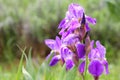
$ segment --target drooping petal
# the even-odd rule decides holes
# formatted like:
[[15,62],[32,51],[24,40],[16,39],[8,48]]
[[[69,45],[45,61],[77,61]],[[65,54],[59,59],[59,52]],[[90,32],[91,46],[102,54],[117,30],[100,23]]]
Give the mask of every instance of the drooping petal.
[[84,61],[79,65],[78,69],[81,74],[85,73],[84,72],[85,66],[85,61]]
[[105,67],[105,70],[106,74],[109,74],[108,66],[108,62],[105,60],[104,59],[103,63]]
[[59,55],[57,55],[53,57],[49,64],[51,66],[52,66],[56,65],[59,60],[60,60],[61,56]]
[[74,67],[75,64],[74,63],[72,59],[67,59],[65,62],[66,66],[66,70],[69,70]]
[[93,75],[94,76],[99,76],[103,73],[104,69],[103,65],[101,64],[99,60],[92,60],[89,65],[88,68],[89,73]]
[[85,45],[80,43],[77,43],[76,46],[78,57],[81,58],[85,56]]
[[47,39],[46,38],[45,43],[50,49],[54,50],[55,48],[55,40],[51,39]]
[[87,21],[92,24],[96,24],[96,19],[94,18],[89,17],[91,16],[85,16]]

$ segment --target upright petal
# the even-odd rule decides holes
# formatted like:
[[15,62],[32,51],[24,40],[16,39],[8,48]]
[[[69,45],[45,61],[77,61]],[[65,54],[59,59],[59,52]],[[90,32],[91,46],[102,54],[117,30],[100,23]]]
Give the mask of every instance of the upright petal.
[[49,64],[51,66],[53,66],[57,64],[57,63],[61,58],[61,56],[59,55],[57,55],[53,57]]
[[106,50],[106,48],[102,45],[101,44],[99,41],[96,41],[96,46],[99,51],[100,55],[101,58],[105,58]]
[[73,17],[77,18],[81,18],[83,14],[84,10],[79,4],[76,4],[72,3],[71,5],[70,3],[68,10]]
[[99,60],[92,60],[89,65],[88,68],[89,73],[93,75],[94,76],[99,76],[103,73],[104,69],[103,65],[101,64]]
[[61,41],[59,37],[57,35],[56,37],[56,42],[55,46],[56,44],[56,49],[59,50],[61,45]]

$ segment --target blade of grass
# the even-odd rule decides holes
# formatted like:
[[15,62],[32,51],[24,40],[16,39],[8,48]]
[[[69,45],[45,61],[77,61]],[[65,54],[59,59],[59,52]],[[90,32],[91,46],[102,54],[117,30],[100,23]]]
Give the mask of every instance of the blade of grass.
[[16,75],[15,80],[20,80],[22,72],[23,61],[25,53],[26,48],[23,50],[17,45],[20,50],[21,50],[22,54],[18,68],[17,74]]

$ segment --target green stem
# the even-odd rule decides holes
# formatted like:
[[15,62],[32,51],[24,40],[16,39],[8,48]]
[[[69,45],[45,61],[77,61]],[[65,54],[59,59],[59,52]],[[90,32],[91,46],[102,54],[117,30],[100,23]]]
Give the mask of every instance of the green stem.
[[86,56],[85,68],[84,79],[85,80],[87,80],[87,75],[88,63],[88,56]]

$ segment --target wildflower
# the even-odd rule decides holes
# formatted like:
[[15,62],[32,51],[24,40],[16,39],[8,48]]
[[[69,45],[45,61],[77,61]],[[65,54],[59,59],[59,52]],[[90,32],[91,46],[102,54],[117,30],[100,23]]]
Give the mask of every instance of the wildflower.
[[57,35],[55,40],[51,39],[47,39],[46,38],[45,43],[51,50],[51,51],[47,58],[48,59],[54,52],[54,55],[50,63],[50,66],[54,66],[61,58],[60,53],[61,44],[62,46],[61,41],[60,39]]
[[90,54],[89,52],[89,57],[90,63],[88,67],[89,73],[91,74],[95,77],[99,77],[103,72],[104,71],[104,67],[105,67],[106,73],[107,75],[109,73],[108,68],[108,63],[105,57],[106,51],[105,47],[102,45],[101,44],[99,41],[96,41],[96,48],[93,47],[91,50]]
[[[91,42],[89,33],[91,29],[90,30],[89,23],[93,24],[96,24],[96,19],[89,16],[85,15],[85,11],[84,10],[80,5],[72,3],[72,4],[69,5],[68,10],[65,17],[60,23],[58,27],[60,30],[59,35],[60,33],[61,38],[60,38],[57,36],[55,40],[51,39],[47,39],[46,38],[45,43],[51,50],[51,51],[48,57],[52,55],[50,54],[54,54],[49,64],[50,66],[54,66],[55,65],[61,60],[66,66],[66,70],[70,70],[76,65],[80,64],[79,65],[78,68],[79,71],[83,78],[84,80],[84,74],[82,73],[86,72],[88,59],[90,63],[89,62],[88,69],[89,73],[93,75],[95,80],[96,80],[100,77],[99,76],[103,73],[104,69],[107,75],[109,73],[108,68],[108,63],[105,56],[106,52],[106,50],[104,46],[98,41],[96,41],[96,47],[94,47],[94,41],[92,41]],[[79,59],[83,61],[79,64]]]
[[[84,15],[84,10],[80,5],[72,3],[72,4],[69,5],[68,10],[66,13],[66,15],[64,19],[60,22],[58,29],[62,29],[61,30],[59,34],[61,35],[70,34],[68,33],[73,33],[74,29],[75,31],[76,29],[81,27],[81,23],[83,23],[83,20],[85,20],[86,21],[84,25],[87,25],[85,26],[88,32],[90,29],[89,25],[87,24],[89,23],[96,24],[96,19],[94,18],[92,18],[86,15]],[[82,20],[83,17],[83,15],[85,19],[83,19]]]

